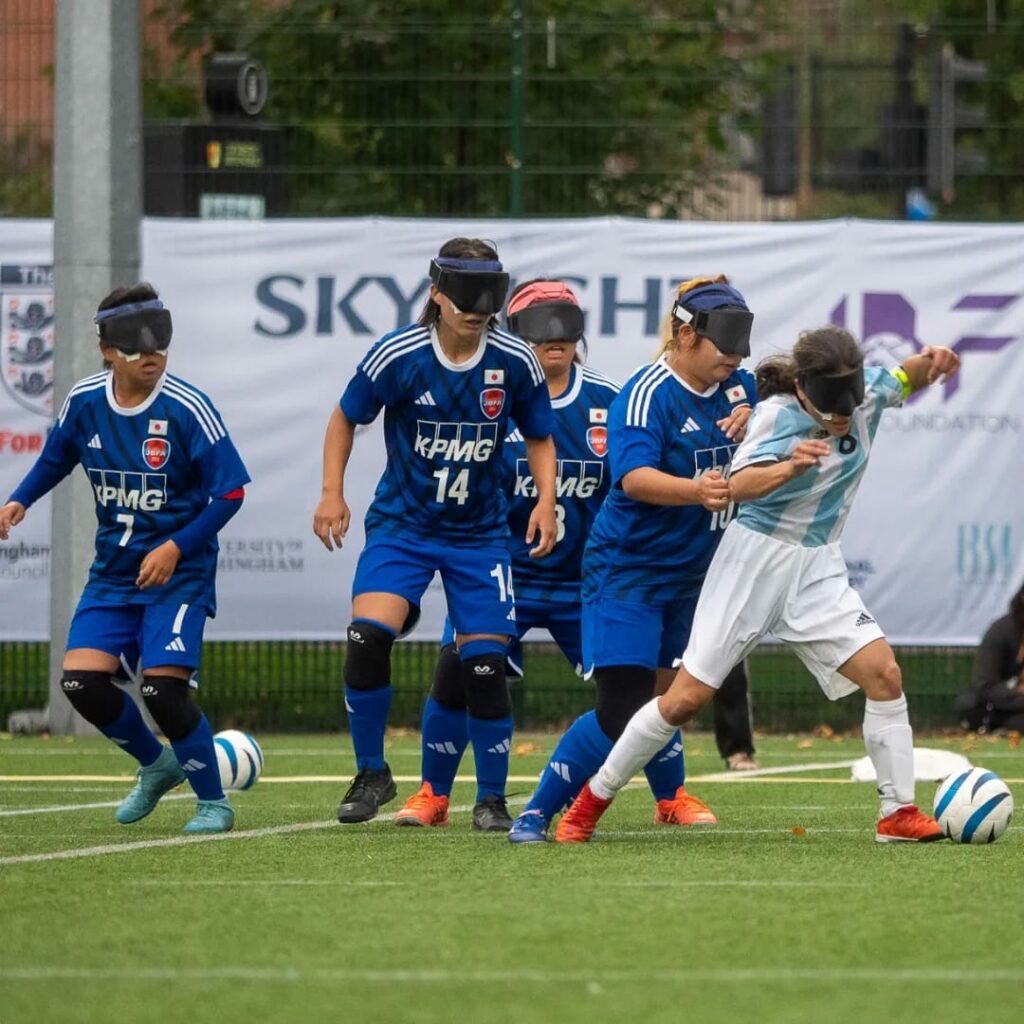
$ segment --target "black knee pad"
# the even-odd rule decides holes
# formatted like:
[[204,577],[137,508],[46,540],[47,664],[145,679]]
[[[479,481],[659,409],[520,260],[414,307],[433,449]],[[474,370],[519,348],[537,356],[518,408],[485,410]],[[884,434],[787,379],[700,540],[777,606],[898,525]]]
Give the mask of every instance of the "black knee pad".
[[654,696],[656,676],[656,671],[640,666],[609,666],[596,668],[594,674],[596,689],[596,713],[599,725],[610,739],[618,740],[632,716]]
[[468,712],[474,718],[486,720],[504,718],[512,715],[512,707],[506,674],[506,655],[502,653],[481,655],[460,661],[461,677]]
[[451,710],[464,710],[467,706],[466,695],[462,679],[462,666],[455,644],[442,646],[437,662],[430,695],[436,702]]
[[124,694],[111,681],[111,675],[107,672],[72,670],[64,670],[60,682],[62,690],[75,710],[87,721],[98,728],[108,726],[117,720],[123,708]]
[[360,690],[380,689],[389,686],[391,681],[390,653],[396,637],[386,629],[365,621],[355,621],[348,628],[346,654],[343,672],[345,686]]
[[194,730],[200,721],[201,712],[192,699],[190,687],[187,680],[171,676],[144,675],[140,689],[147,708],[163,734],[172,742],[182,739]]

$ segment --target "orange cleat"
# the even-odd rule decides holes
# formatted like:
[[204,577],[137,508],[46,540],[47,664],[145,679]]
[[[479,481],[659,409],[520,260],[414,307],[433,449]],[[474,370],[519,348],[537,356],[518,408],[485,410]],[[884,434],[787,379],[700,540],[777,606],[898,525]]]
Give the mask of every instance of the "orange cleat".
[[569,808],[559,821],[555,831],[555,840],[559,843],[579,843],[588,842],[592,836],[599,818],[612,803],[612,799],[602,799],[595,796],[587,783],[583,787]]
[[674,799],[657,801],[654,817],[654,824],[689,826],[717,824],[717,818],[701,800],[687,793],[684,786],[679,786]]
[[907,805],[884,817],[878,822],[875,839],[880,843],[909,842],[931,842],[945,838],[942,829],[934,818],[923,813],[914,805]]
[[435,796],[430,783],[424,782],[418,792],[408,800],[396,814],[394,820],[395,824],[400,826],[433,827],[442,827],[450,825],[448,814],[449,798],[445,796]]

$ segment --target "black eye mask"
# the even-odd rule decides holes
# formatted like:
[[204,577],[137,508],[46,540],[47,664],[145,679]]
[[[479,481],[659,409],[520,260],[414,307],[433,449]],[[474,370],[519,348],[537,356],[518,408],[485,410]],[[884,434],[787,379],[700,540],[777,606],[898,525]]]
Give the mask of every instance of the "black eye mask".
[[99,311],[94,319],[98,336],[101,342],[111,345],[130,355],[139,355],[165,351],[169,346],[172,336],[172,323],[170,311],[165,308],[160,300],[148,300],[144,302],[129,304]]
[[498,261],[468,260],[437,256],[430,264],[430,280],[457,307],[458,311],[492,315],[502,308],[508,290],[509,276]]
[[865,388],[863,366],[850,371],[842,374],[824,375],[802,375],[798,378],[801,388],[818,411],[824,415],[849,417],[864,402]]

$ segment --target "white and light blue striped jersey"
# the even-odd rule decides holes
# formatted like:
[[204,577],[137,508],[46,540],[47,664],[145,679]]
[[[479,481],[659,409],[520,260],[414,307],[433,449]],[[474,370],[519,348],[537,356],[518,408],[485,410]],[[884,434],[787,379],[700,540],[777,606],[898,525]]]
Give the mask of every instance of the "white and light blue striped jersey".
[[194,520],[213,498],[221,497],[244,486],[250,478],[216,408],[205,394],[178,377],[164,374],[142,404],[124,408],[116,402],[111,371],[82,379],[71,388],[33,471],[46,492],[81,463],[91,485],[98,525],[86,594],[109,601],[135,604],[200,603],[215,611],[215,580],[218,546],[215,536],[195,555],[182,555],[169,582],[141,590],[135,584],[144,556]]
[[413,325],[384,336],[365,356],[340,400],[341,411],[355,424],[370,423],[383,407],[387,462],[365,520],[366,532],[416,536],[466,547],[508,537],[507,502],[502,452],[512,419],[526,437],[543,438],[552,435],[553,420],[546,380],[537,358],[526,342],[491,326],[482,334],[477,351],[465,362],[453,363],[445,356],[434,329]]
[[586,600],[602,592],[623,601],[673,600],[699,587],[733,509],[714,514],[700,505],[664,506],[637,501],[625,495],[621,480],[632,470],[648,466],[677,477],[694,479],[714,469],[727,473],[736,446],[716,424],[740,405],[756,403],[756,386],[750,372],[740,369],[702,394],[689,387],[662,359],[635,372],[612,404],[609,417],[608,443],[613,485],[594,523],[584,554],[582,594]]
[[803,409],[794,395],[775,395],[761,403],[753,414],[746,437],[733,457],[732,474],[746,467],[785,460],[800,442],[813,439],[825,439],[833,450],[822,462],[765,496],[742,503],[736,520],[748,528],[794,545],[813,547],[838,541],[867,463],[871,448],[883,411],[902,402],[902,385],[887,369],[868,366],[865,370],[865,400],[853,415],[850,433],[842,438],[829,437]]
[[509,504],[510,548],[517,599],[579,603],[583,551],[590,529],[610,486],[610,473],[607,464],[607,426],[609,409],[621,385],[590,368],[572,364],[570,382],[565,392],[552,400],[555,426],[554,437],[557,455],[557,541],[552,553],[541,559],[530,558],[525,533],[538,496],[526,456],[526,445],[519,430],[510,435],[505,451],[505,460],[512,491]]

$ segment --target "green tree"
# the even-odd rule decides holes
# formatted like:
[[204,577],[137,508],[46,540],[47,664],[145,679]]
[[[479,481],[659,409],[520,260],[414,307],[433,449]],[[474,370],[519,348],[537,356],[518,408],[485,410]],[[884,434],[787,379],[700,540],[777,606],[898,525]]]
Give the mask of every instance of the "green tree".
[[[689,0],[684,4],[621,0],[496,0],[487,15],[468,15],[449,0],[166,0],[159,13],[170,25],[181,69],[195,66],[195,57],[219,50],[245,50],[266,64],[272,86],[265,119],[288,127],[293,210],[301,214],[432,214],[503,215],[509,213],[518,187],[524,214],[547,215],[678,213],[687,208],[693,187],[707,184],[733,163],[721,133],[723,121],[749,107],[761,65],[753,25],[763,24],[773,0]],[[180,113],[180,92],[152,85],[147,91],[147,117]],[[522,23],[521,42],[513,32]]]

